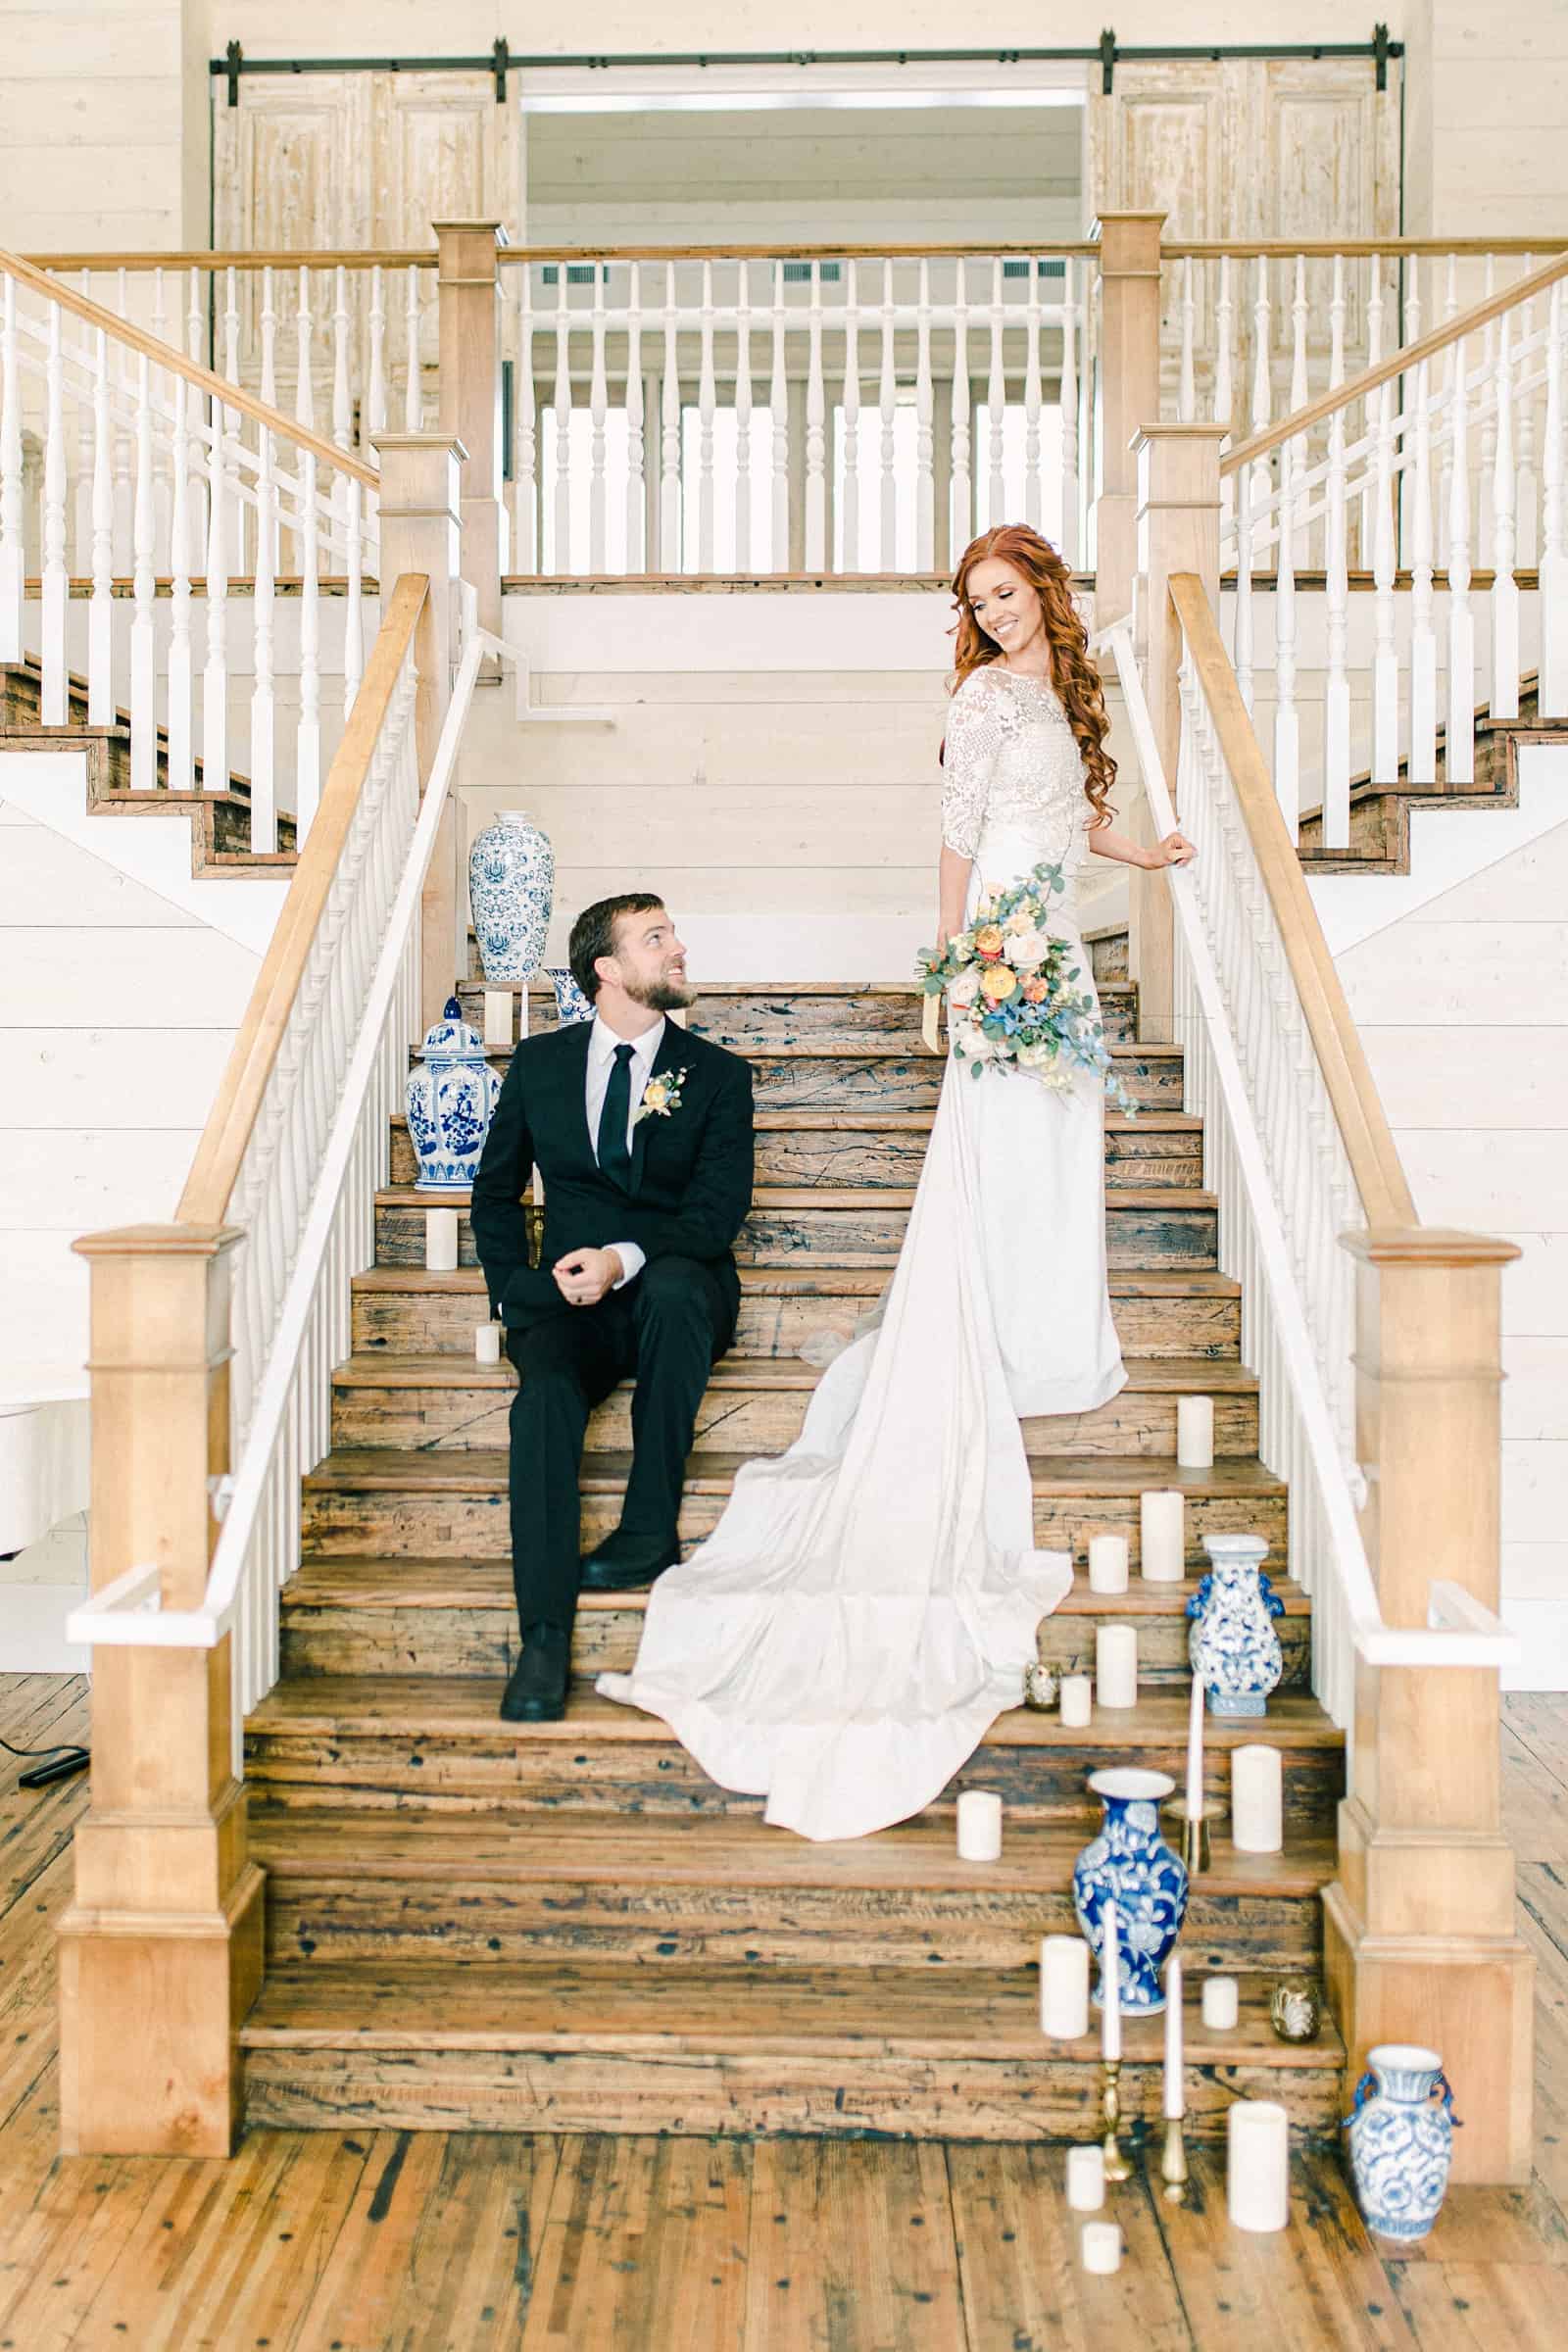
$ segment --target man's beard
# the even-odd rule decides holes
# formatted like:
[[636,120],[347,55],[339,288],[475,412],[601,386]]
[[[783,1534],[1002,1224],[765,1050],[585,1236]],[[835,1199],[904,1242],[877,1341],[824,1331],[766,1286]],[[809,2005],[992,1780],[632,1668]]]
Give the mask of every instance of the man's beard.
[[651,1009],[663,1013],[690,1007],[697,1000],[697,990],[688,983],[678,983],[666,977],[646,983],[624,982],[625,993],[635,1002]]

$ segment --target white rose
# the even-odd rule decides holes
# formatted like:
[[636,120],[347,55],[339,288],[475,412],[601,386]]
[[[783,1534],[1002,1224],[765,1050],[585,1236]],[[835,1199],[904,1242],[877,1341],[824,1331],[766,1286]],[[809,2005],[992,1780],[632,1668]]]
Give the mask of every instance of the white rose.
[[1007,939],[1004,946],[1005,959],[1016,968],[1030,968],[1042,962],[1051,949],[1051,939],[1048,933],[1032,928]]
[[968,1060],[983,1062],[995,1058],[998,1049],[995,1041],[980,1028],[976,1027],[964,1033],[962,1041],[963,1057]]
[[950,1003],[954,1007],[963,1009],[972,1004],[979,990],[980,973],[977,967],[969,967],[961,972],[952,983],[948,991]]

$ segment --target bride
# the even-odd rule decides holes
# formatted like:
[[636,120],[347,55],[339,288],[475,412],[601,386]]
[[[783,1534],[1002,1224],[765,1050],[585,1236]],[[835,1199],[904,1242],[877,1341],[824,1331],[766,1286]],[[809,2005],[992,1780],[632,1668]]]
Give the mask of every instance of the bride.
[[[1070,1553],[1034,1547],[1031,1477],[1018,1417],[1089,1412],[1125,1385],[1105,1279],[1102,1082],[1084,1070],[1058,1092],[1016,1072],[979,1074],[950,1058],[906,1238],[873,1325],[826,1368],[797,1442],[783,1456],[747,1463],[716,1532],[653,1588],[635,1670],[600,1677],[601,1691],[664,1719],[713,1782],[766,1797],[765,1819],[815,1839],[856,1838],[919,1812],[936,1797],[1003,1711],[1017,1703],[1040,1618],[1056,1608],[1073,1582]],[[1110,829],[1106,710],[1061,559],[1031,527],[991,529],[966,548],[952,585],[957,612],[955,675],[943,758],[943,841],[939,870],[939,949],[981,898],[1050,862],[1063,869],[1050,928],[1078,944],[1073,882],[1087,853],[1148,868],[1188,861],[1193,849],[1178,833],[1148,851]],[[1093,991],[1087,950],[1075,987]]]

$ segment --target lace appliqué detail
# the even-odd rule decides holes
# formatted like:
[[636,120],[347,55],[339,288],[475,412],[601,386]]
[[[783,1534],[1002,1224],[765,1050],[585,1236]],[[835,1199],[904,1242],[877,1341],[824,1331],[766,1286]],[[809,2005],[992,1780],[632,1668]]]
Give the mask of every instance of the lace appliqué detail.
[[[983,670],[971,673],[951,702],[944,751],[943,842],[958,856],[975,858],[987,817],[1039,816],[1053,804],[1083,796],[1081,758],[1059,700],[1045,682]],[[1017,754],[1028,737],[1036,737],[1023,760]]]

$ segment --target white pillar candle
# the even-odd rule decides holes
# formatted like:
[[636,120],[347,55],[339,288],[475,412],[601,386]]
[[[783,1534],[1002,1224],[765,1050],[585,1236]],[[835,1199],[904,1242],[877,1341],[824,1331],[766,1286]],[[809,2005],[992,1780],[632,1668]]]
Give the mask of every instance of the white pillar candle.
[[1107,1900],[1102,1911],[1102,2057],[1107,2062],[1120,2060],[1122,2052],[1121,2020],[1119,1988],[1119,1929],[1115,1903]]
[[1087,2272],[1097,2275],[1112,2275],[1119,2269],[1121,2258],[1121,2230],[1115,2222],[1090,2222],[1082,2225],[1081,2237],[1083,2267]]
[[1231,1764],[1232,1794],[1231,1815],[1231,1840],[1238,1852],[1274,1853],[1282,1851],[1283,1826],[1282,1759],[1280,1749],[1264,1744],[1239,1745],[1233,1752]]
[[1182,1396],[1178,1400],[1177,1462],[1180,1467],[1190,1469],[1208,1469],[1213,1465],[1213,1399],[1206,1396]]
[[1227,2196],[1229,2219],[1234,2227],[1252,2232],[1278,2231],[1287,2228],[1289,2217],[1289,2127],[1286,2107],[1272,2102],[1239,2100],[1230,2107],[1227,2120]]
[[1098,2212],[1104,2204],[1104,2154],[1102,2146],[1097,2143],[1069,2147],[1066,2160],[1066,2198],[1069,2209],[1081,2212]]
[[513,1041],[513,995],[510,990],[486,988],[483,992],[483,1042],[487,1045],[511,1046]]
[[1202,1818],[1204,1809],[1203,1787],[1203,1755],[1204,1689],[1200,1678],[1195,1673],[1191,1692],[1187,1761],[1186,1803],[1187,1819],[1195,1822]]
[[1185,2113],[1183,2036],[1183,1967],[1179,1958],[1172,1957],[1166,1966],[1163,2069],[1163,2115],[1166,2120],[1181,2120]]
[[1136,1628],[1124,1625],[1108,1625],[1099,1628],[1097,1634],[1096,1686],[1101,1705],[1108,1709],[1127,1709],[1136,1706],[1138,1699],[1138,1656]]
[[1092,1680],[1087,1674],[1063,1677],[1059,1689],[1059,1717],[1063,1728],[1082,1730],[1089,1729],[1092,1721]]
[[1179,1490],[1146,1490],[1141,1496],[1141,1573],[1144,1581],[1161,1583],[1181,1582],[1185,1575],[1184,1496]]
[[1075,2039],[1089,2032],[1090,1948],[1080,1936],[1054,1936],[1043,1938],[1040,1949],[1040,2007],[1042,2032],[1055,2039]]
[[1201,1990],[1201,2014],[1204,2027],[1211,2032],[1230,2032],[1236,2029],[1239,2018],[1239,1986],[1236,1979],[1222,1976],[1212,1976],[1204,1981]]
[[999,1859],[1002,1849],[1003,1799],[994,1791],[971,1789],[960,1792],[957,1802],[957,1849],[960,1860],[987,1862]]
[[502,1326],[494,1321],[475,1326],[474,1343],[476,1362],[482,1365],[498,1365],[501,1359]]
[[1103,1594],[1125,1593],[1129,1587],[1129,1546],[1127,1538],[1114,1534],[1102,1534],[1090,1538],[1088,1552],[1089,1580],[1091,1592]]
[[425,1266],[427,1271],[442,1273],[455,1272],[458,1266],[459,1225],[458,1210],[448,1208],[428,1208],[425,1213]]

